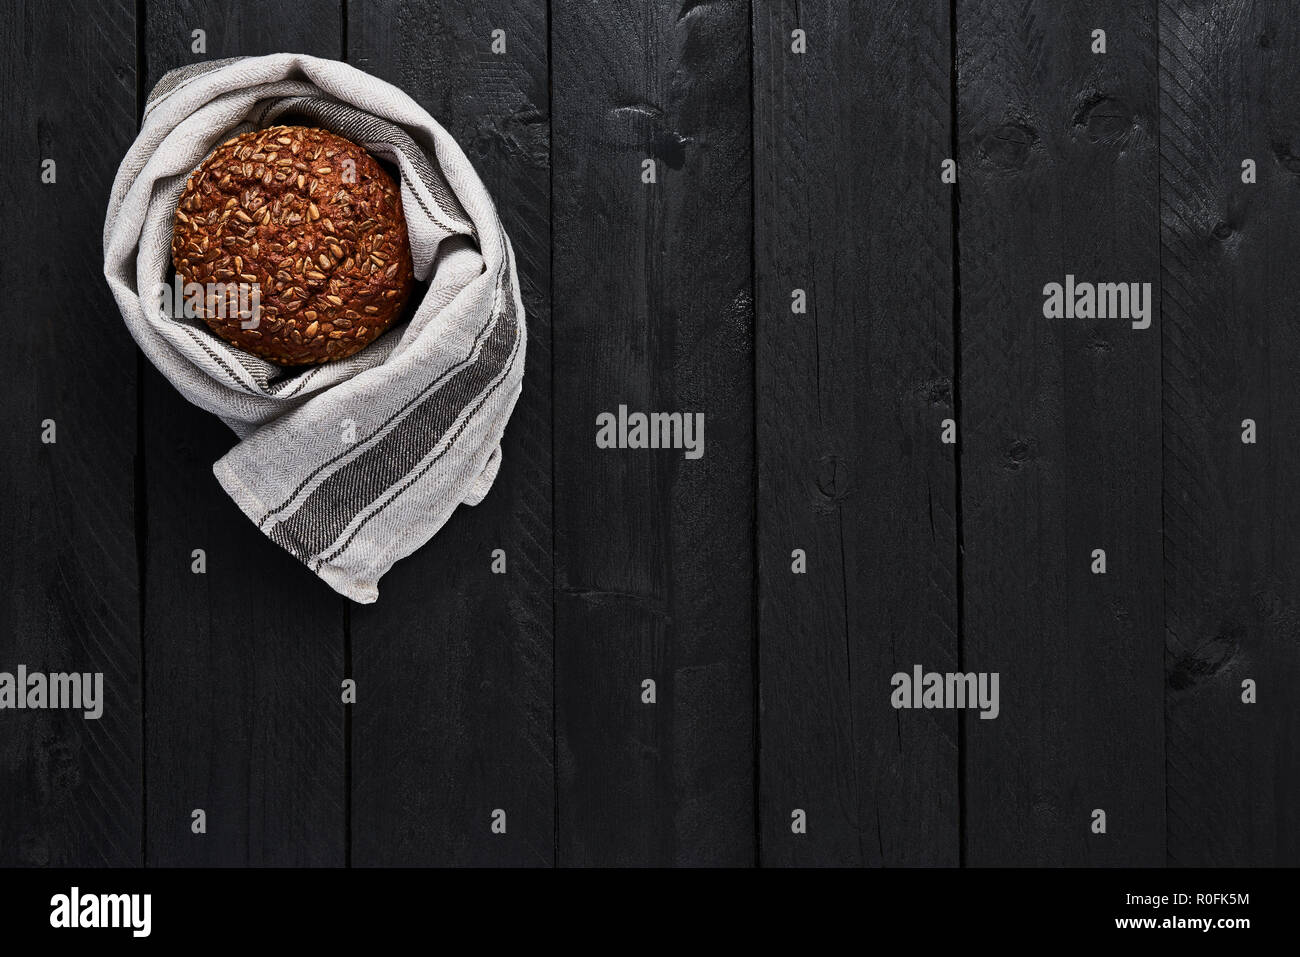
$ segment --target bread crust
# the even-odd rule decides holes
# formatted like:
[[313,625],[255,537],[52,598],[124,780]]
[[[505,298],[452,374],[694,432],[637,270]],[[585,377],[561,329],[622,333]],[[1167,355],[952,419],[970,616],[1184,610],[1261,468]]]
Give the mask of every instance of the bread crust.
[[[413,287],[413,270],[400,192],[388,173],[361,147],[324,129],[296,126],[274,126],[225,140],[189,177],[175,213],[172,248],[173,265],[185,282],[205,285],[202,318],[215,333],[237,347],[283,366],[315,364],[348,358],[373,341],[401,315]],[[260,308],[255,323],[219,301],[234,287],[256,283]]]

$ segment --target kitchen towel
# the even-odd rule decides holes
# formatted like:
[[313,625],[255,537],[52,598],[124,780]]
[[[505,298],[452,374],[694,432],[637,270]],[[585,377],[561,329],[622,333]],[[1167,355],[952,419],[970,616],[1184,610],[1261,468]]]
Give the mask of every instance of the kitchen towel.
[[[216,478],[239,507],[272,541],[289,551],[338,592],[360,603],[376,601],[378,580],[397,561],[430,540],[460,504],[480,503],[498,473],[502,433],[522,388],[526,332],[514,256],[491,198],[456,142],[426,111],[400,89],[343,63],[294,53],[201,62],[166,73],[149,96],[138,136],[117,171],[104,228],[105,274],[130,333],[149,359],[186,399],[220,417],[241,440],[212,467]],[[328,128],[397,167],[416,279],[429,282],[411,317],[347,360],[302,369],[280,367],[237,349],[211,333],[201,318],[180,318],[166,312],[158,290],[171,282],[171,236],[174,211],[188,175],[221,141],[275,123]]]

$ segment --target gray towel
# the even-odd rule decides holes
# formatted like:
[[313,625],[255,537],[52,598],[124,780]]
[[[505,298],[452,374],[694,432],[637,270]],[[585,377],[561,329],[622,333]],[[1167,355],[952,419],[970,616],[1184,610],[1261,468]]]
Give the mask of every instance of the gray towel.
[[[150,95],[139,135],[120,166],[111,195],[104,231],[105,274],[129,330],[143,352],[186,399],[220,417],[241,440],[213,466],[217,479],[246,515],[273,541],[292,553],[337,591],[361,603],[376,601],[378,579],[397,561],[430,540],[459,504],[477,504],[489,490],[499,468],[501,435],[522,388],[526,332],[513,253],[489,195],[455,140],[402,90],[342,63],[293,53],[197,63],[165,74]],[[188,175],[221,141],[278,122],[328,128],[398,167],[416,278],[431,281],[412,318],[347,360],[306,369],[284,369],[235,348],[210,332],[202,320],[165,315],[155,290],[169,279],[172,216]]]

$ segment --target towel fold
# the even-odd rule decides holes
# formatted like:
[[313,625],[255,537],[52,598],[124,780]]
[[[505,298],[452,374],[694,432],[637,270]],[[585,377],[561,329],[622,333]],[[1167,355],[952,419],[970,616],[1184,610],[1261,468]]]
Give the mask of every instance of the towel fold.
[[[140,133],[117,171],[104,229],[105,274],[130,333],[147,357],[187,400],[219,416],[241,440],[212,467],[223,488],[254,523],[337,591],[360,603],[376,601],[378,580],[394,563],[430,540],[459,504],[480,503],[498,473],[502,433],[522,388],[526,333],[514,256],[490,197],[456,141],[424,110],[400,89],[345,64],[294,53],[204,62],[174,70],[162,77],[148,99]],[[327,128],[397,167],[416,278],[430,282],[411,317],[347,360],[288,370],[230,346],[198,319],[166,315],[156,290],[170,282],[172,217],[188,175],[221,141],[275,123]]]

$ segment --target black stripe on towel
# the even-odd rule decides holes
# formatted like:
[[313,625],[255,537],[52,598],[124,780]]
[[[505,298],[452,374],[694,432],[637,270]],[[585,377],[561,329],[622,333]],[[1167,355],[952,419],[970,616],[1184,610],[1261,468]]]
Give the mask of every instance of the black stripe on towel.
[[385,436],[330,475],[306,497],[298,509],[269,533],[272,540],[305,561],[335,542],[355,517],[405,477],[434,449],[461,414],[510,363],[518,333],[518,322],[512,289],[497,287],[505,304],[477,359],[454,375],[444,387],[429,395]]

